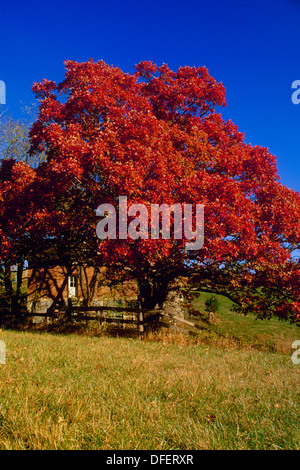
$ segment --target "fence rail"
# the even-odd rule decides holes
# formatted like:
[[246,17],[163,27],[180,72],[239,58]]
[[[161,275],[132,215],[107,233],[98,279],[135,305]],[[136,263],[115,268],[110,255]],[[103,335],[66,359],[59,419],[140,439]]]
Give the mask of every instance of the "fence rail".
[[83,321],[91,321],[96,320],[101,323],[120,324],[124,326],[129,325],[135,326],[140,332],[144,331],[144,327],[152,323],[158,323],[161,311],[156,309],[154,310],[130,307],[95,306],[68,306],[67,310],[50,310],[43,313],[33,312],[35,313],[30,312],[25,316],[35,319],[34,323],[39,323],[39,319],[43,319],[43,318],[52,320],[57,319],[62,319],[71,320],[72,322]]
[[163,327],[169,328],[176,331],[189,332],[195,331],[198,327],[196,323],[190,321],[180,317],[167,315],[158,309],[147,309],[127,307],[97,306],[70,306],[65,310],[50,310],[42,313],[36,312],[27,312],[23,314],[27,318],[33,318],[33,323],[40,323],[42,319],[48,320],[62,319],[73,322],[87,321],[97,321],[101,323],[122,325],[124,329],[127,325],[136,326],[137,331],[144,332],[149,326],[155,326],[156,328]]

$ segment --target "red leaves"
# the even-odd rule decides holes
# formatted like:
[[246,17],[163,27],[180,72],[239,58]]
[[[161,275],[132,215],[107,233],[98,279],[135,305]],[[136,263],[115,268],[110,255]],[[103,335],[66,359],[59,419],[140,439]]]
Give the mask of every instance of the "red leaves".
[[36,177],[36,171],[23,162],[17,162],[12,159],[1,161],[0,174],[0,251],[1,260],[9,257],[13,260],[19,251],[19,248],[30,225],[30,219],[32,204],[31,196]]
[[[207,113],[212,112],[215,106],[225,106],[225,88],[221,83],[217,83],[209,74],[205,67],[182,67],[175,73],[165,64],[158,68],[151,62],[142,62],[137,67],[136,77],[143,77],[146,81],[142,89],[142,93],[150,99],[155,116],[159,119],[170,119],[173,121],[182,121],[182,113],[191,117],[198,115],[202,116]],[[153,75],[158,72],[158,76]]]
[[[51,233],[78,231],[81,237],[91,237],[96,225],[93,210],[103,202],[115,202],[119,196],[128,196],[131,202],[166,204],[180,203],[205,204],[205,240],[203,249],[192,255],[198,269],[206,263],[216,263],[220,272],[226,266],[236,267],[231,290],[248,285],[256,289],[264,284],[269,290],[276,285],[276,280],[268,281],[266,274],[273,264],[278,267],[278,273],[284,272],[290,256],[290,245],[297,249],[300,242],[300,199],[298,194],[281,185],[277,174],[276,159],[267,149],[246,144],[243,135],[231,121],[226,122],[215,111],[216,106],[225,106],[225,87],[213,78],[205,67],[182,67],[175,73],[165,63],[160,67],[146,60],[136,66],[136,73],[132,76],[104,63],[90,61],[82,63],[66,60],[66,79],[58,85],[46,79],[32,88],[40,100],[39,118],[31,130],[31,152],[46,150],[47,160],[37,171],[37,176],[21,166],[3,166],[2,173],[10,175],[12,188],[18,182],[21,193],[29,190],[37,210],[32,217],[41,228],[41,220]],[[180,271],[188,255],[178,240],[105,240],[99,244],[99,251],[105,261],[127,264],[136,273],[150,269],[161,270],[171,265]],[[295,289],[293,302],[292,307],[296,312],[300,293]],[[290,264],[288,271],[294,273],[289,279],[293,286],[299,281]],[[262,303],[256,302],[257,311],[263,311]],[[64,100],[59,100],[59,94],[64,95]],[[286,282],[282,289],[289,288]]]
[[51,81],[52,80],[43,79],[41,83],[36,83],[32,86],[32,90],[36,97],[42,100],[49,96],[50,93],[54,90],[55,90],[56,86],[55,82]]
[[135,75],[137,78],[141,77],[146,80],[150,80],[157,71],[158,69],[157,65],[150,61],[143,61],[136,65],[136,71]]

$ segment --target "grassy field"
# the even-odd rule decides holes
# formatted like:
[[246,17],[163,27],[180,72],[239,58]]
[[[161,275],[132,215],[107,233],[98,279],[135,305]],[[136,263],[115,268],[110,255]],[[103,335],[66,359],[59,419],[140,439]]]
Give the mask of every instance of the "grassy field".
[[[169,450],[174,449],[299,449],[299,384],[300,366],[291,362],[291,342],[300,338],[299,329],[279,322],[257,322],[253,317],[236,317],[223,303],[217,322],[208,330],[200,330],[199,336],[189,339],[183,335],[160,334],[141,339],[75,334],[69,335],[39,332],[3,330],[0,337],[6,344],[6,365],[0,365],[0,449],[110,449],[114,450],[129,449]],[[261,346],[266,338],[270,348]]]
[[[258,319],[253,315],[242,316],[237,314],[232,311],[232,302],[223,296],[217,296],[220,304],[219,310],[216,315],[216,321],[208,325],[204,323],[202,333],[203,341],[206,337],[210,344],[218,344],[228,346],[247,348],[253,348],[257,350],[290,354],[291,350],[291,345],[293,341],[300,338],[300,328],[285,321],[281,321],[276,318],[265,320]],[[211,295],[204,292],[194,301],[195,308],[201,312],[205,312],[205,301]]]

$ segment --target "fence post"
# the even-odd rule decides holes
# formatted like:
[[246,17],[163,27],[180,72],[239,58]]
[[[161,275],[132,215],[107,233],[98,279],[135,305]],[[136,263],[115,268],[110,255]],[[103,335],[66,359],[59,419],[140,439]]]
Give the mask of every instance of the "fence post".
[[144,328],[143,321],[144,320],[143,316],[143,312],[141,310],[139,313],[139,321],[138,328],[139,332],[144,332]]
[[70,321],[72,313],[72,302],[70,298],[68,298],[67,305],[67,309],[66,314],[67,312],[67,317]]

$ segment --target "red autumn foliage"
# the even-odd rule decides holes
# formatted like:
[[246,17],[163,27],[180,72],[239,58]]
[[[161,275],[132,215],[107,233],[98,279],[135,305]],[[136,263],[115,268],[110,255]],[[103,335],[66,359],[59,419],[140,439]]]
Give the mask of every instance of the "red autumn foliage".
[[[16,194],[23,189],[36,211],[30,211],[40,235],[56,237],[71,247],[90,246],[89,255],[94,262],[123,266],[140,284],[144,304],[151,306],[165,298],[168,283],[180,275],[187,275],[189,279],[205,288],[231,296],[243,311],[255,311],[262,316],[275,315],[293,320],[298,318],[300,309],[299,263],[291,258],[292,251],[300,248],[300,198],[298,193],[282,185],[277,172],[276,159],[267,149],[247,144],[243,135],[231,121],[225,121],[215,109],[226,105],[224,86],[212,78],[205,67],[182,67],[175,73],[165,64],[159,67],[151,62],[138,63],[134,76],[103,63],[91,61],[83,63],[66,61],[66,77],[60,85],[46,79],[32,88],[40,102],[39,116],[31,130],[31,153],[46,151],[47,159],[36,171],[30,195],[26,191],[27,176],[18,190],[11,181],[11,191]],[[128,203],[159,204],[205,204],[205,246],[196,252],[184,250],[184,240],[97,240],[95,234],[96,223],[95,210],[101,202],[117,205],[118,196],[128,196]],[[31,223],[27,228],[34,235],[35,226]],[[28,179],[34,177],[28,168]]]

